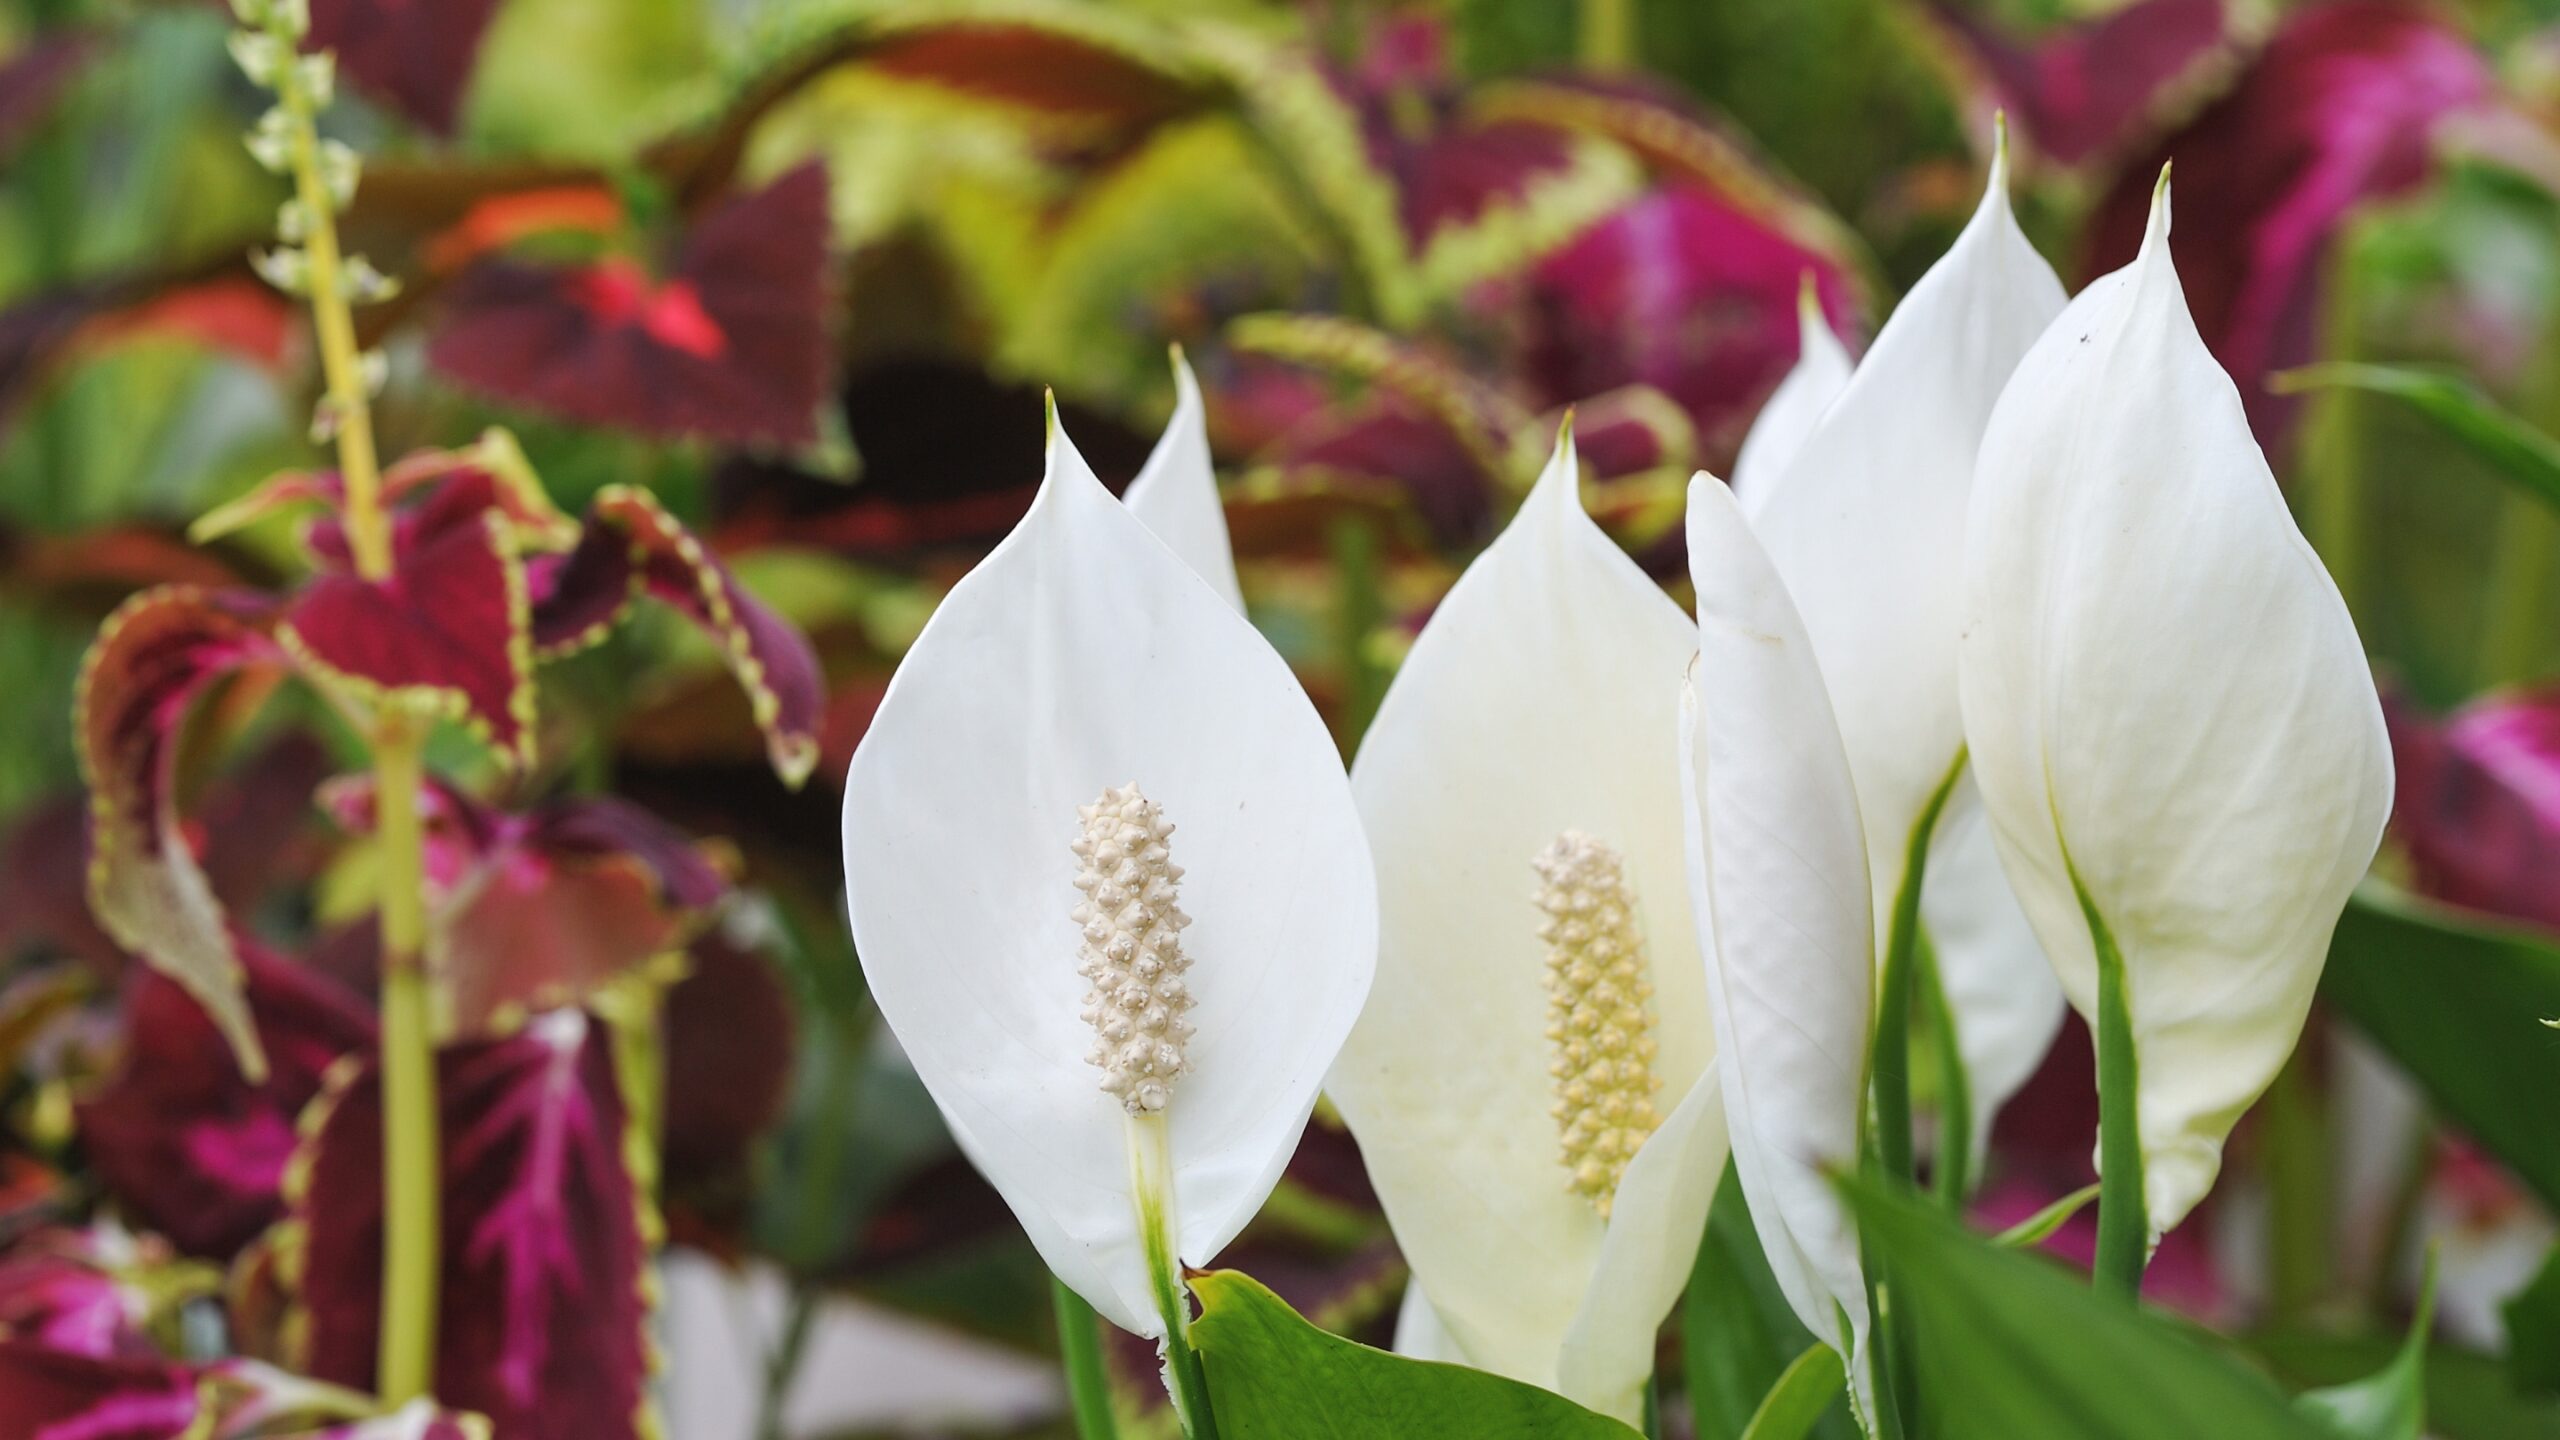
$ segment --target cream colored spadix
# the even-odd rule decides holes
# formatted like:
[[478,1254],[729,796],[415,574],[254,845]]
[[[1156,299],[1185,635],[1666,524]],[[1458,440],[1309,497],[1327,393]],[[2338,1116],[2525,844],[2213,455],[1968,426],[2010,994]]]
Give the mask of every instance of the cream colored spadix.
[[1900,888],[1912,832],[1963,748],[1955,679],[1966,512],[1984,425],[2013,368],[2063,306],[2065,292],[2020,230],[2008,206],[2005,142],[1995,158],[1981,205],[1952,246],[1901,301],[1839,394],[1773,481],[1748,476],[1735,492],[1803,620],[1839,723],[1863,816],[1879,942]]
[[1608,1219],[1623,1172],[1660,1121],[1653,1100],[1661,1085],[1651,1063],[1659,1052],[1651,1012],[1652,987],[1635,895],[1618,852],[1588,834],[1569,829],[1536,858],[1537,904],[1544,917],[1539,933],[1550,945],[1547,963],[1549,1070],[1558,1095],[1552,1111],[1560,1131],[1563,1166],[1572,1189],[1588,1198],[1603,1219]]
[[1843,1352],[1862,1416],[1873,1414],[1870,1372],[1864,1352],[1870,1318],[1855,1228],[1824,1170],[1855,1167],[1873,1006],[1873,935],[1859,805],[1831,701],[1789,593],[1724,484],[1702,473],[1691,482],[1686,536],[1697,599],[1697,663],[1680,695],[1681,759],[1689,882],[1715,1030],[1735,1167],[1773,1272],[1791,1307],[1811,1332]]
[[[944,598],[895,676],[847,776],[843,839],[852,925],[872,995],[965,1151],[1004,1197],[1051,1270],[1119,1326],[1162,1335],[1138,1214],[1143,1200],[1164,1213],[1179,1260],[1206,1266],[1262,1204],[1297,1141],[1327,1067],[1360,1010],[1375,958],[1374,874],[1334,743],[1284,662],[1227,601],[1102,486],[1063,434],[1052,431],[1048,475],[1025,521]],[[1188,967],[1146,980],[1132,1040],[1155,1008],[1195,1028],[1169,1056],[1153,1050],[1118,1091],[1089,1059],[1102,1032],[1084,1014],[1096,978],[1077,973],[1088,945],[1116,975],[1115,939],[1127,933],[1129,976],[1170,930]],[[1089,891],[1074,886],[1109,842],[1120,856]],[[1109,884],[1122,904],[1070,918]],[[1077,854],[1106,812],[1114,823]]]
[[1079,811],[1080,833],[1070,847],[1079,864],[1074,886],[1082,896],[1068,917],[1081,927],[1077,973],[1091,985],[1079,1014],[1096,1032],[1088,1063],[1103,1071],[1102,1087],[1133,1116],[1163,1111],[1170,1102],[1174,1081],[1190,1069],[1185,1047],[1195,1028],[1186,1017],[1194,1004],[1183,975],[1191,968],[1180,939],[1191,920],[1176,904],[1181,868],[1170,863],[1171,824],[1135,783],[1109,790]]
[[2297,1039],[2339,911],[2377,848],[2391,793],[2391,766],[2379,704],[2352,620],[2327,574],[2293,524],[2230,381],[2199,338],[2171,261],[2165,176],[2139,258],[2085,290],[2020,365],[1988,428],[1969,528],[1961,697],[1972,756],[2004,864],[2075,1008],[2096,1015],[2097,962],[2081,895],[2121,950],[2128,993],[2149,1215],[2155,1234],[2178,1222],[2212,1184],[2229,1128],[2274,1076]]
[[[1415,642],[1359,752],[1352,781],[1379,868],[1381,947],[1377,985],[1326,1087],[1359,1143],[1398,1240],[1429,1298],[1409,1328],[1419,1342],[1631,1421],[1637,1416],[1659,1326],[1683,1286],[1725,1153],[1724,1121],[1683,870],[1673,689],[1695,645],[1688,618],[1584,513],[1568,435],[1508,527],[1461,577]],[[1650,1015],[1656,1123],[1624,1158],[1640,1080],[1616,1068],[1577,1098],[1559,1092],[1560,1039],[1601,1036],[1601,1013]],[[1590,1030],[1553,1023],[1561,988],[1590,1004]],[[1593,903],[1539,900],[1555,883],[1531,869],[1540,858]],[[1641,962],[1613,979],[1598,963],[1604,930],[1616,964],[1640,948]],[[1580,1162],[1597,1158],[1603,1134],[1613,1154],[1584,1188]]]

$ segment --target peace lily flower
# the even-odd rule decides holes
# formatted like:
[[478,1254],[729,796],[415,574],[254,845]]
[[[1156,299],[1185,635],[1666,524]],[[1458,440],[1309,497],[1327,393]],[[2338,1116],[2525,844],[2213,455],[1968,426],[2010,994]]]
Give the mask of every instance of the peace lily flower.
[[1178,344],[1170,350],[1178,403],[1165,429],[1139,473],[1123,494],[1124,505],[1239,612],[1244,608],[1224,512],[1216,486],[1200,388]]
[[1377,856],[1381,931],[1377,985],[1328,1082],[1423,1292],[1407,1334],[1417,1348],[1548,1388],[1606,1414],[1636,1419],[1658,1328],[1683,1285],[1726,1150],[1702,974],[1686,912],[1672,690],[1695,645],[1688,620],[1584,512],[1569,429],[1513,522],[1466,571],[1416,640],[1356,758],[1351,782]]
[[1844,383],[1836,340],[1809,310],[1803,356],[1747,439],[1734,492],[1799,610],[1836,710],[1863,819],[1879,954],[1888,954],[1919,828],[1928,825],[1917,920],[1931,942],[1967,1074],[1969,1148],[1977,1152],[1995,1111],[2033,1071],[2060,1023],[2063,1000],[1999,868],[1971,781],[1961,774],[1964,744],[1956,677],[1965,518],[1982,430],[2012,369],[2064,305],[2060,283],[2017,226],[2008,203],[2005,128],[1977,212],[1944,257],[1914,287]]
[[1366,996],[1375,954],[1375,877],[1333,742],[1283,661],[1223,597],[1103,488],[1052,417],[1047,476],[1024,522],[946,596],[895,676],[848,774],[843,836],[852,926],[874,996],[961,1146],[1009,1204],[1051,1270],[1106,1317],[1134,1333],[1178,1339],[1188,1320],[1173,1264],[1206,1265],[1260,1207],[1296,1144],[1325,1071]]
[[1716,1034],[1735,1166],[1772,1271],[1791,1307],[1811,1332],[1843,1353],[1861,1420],[1875,1413],[1865,1343],[1871,1320],[1854,1225],[1824,1171],[1856,1165],[1873,1007],[1873,943],[1864,830],[1840,727],[1804,626],[1780,576],[1725,485],[1703,472],[1691,481],[1687,525],[1689,561],[1697,596],[1696,660],[1678,707],[1688,880]]
[[2382,712],[2354,626],[2337,590],[2292,522],[2233,385],[2198,336],[2169,253],[2165,171],[2138,259],[2087,288],[2020,365],[1988,428],[1968,531],[1961,702],[1974,762],[2003,861],[2072,1003],[2105,1037],[2112,1010],[2129,1021],[2140,1146],[2107,1151],[2106,1169],[2138,1159],[2151,1239],[2181,1220],[2212,1183],[2229,1128],[2270,1082],[2297,1040],[2339,911],[2379,845],[2393,778]]

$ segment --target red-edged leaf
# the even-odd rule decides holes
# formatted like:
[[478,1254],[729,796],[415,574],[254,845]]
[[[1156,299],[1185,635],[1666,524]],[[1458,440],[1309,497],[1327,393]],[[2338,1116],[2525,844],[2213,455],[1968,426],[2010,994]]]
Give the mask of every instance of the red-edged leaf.
[[[428,824],[426,865],[431,893],[430,962],[443,980],[458,1035],[511,1028],[521,1017],[579,1003],[657,957],[679,951],[729,889],[726,877],[687,836],[636,806],[611,797],[569,797],[518,814],[499,811],[439,782],[430,782],[420,806]],[[372,829],[371,778],[353,777],[328,787],[328,806],[353,831]]]
[[443,135],[452,135],[481,42],[499,0],[311,0],[307,50],[335,51],[342,74],[430,130]]
[[368,1008],[336,982],[245,941],[237,949],[245,971],[247,1005],[271,1067],[265,1082],[250,1085],[232,1067],[221,1035],[174,985],[154,972],[138,971],[127,981],[124,1056],[116,1072],[77,1106],[77,1121],[86,1154],[101,1182],[134,1220],[166,1235],[187,1254],[227,1260],[283,1214],[282,1180],[296,1143],[295,1122],[339,1057],[371,1051],[375,1026]]
[[[369,700],[459,721],[489,744],[504,761],[521,766],[532,759],[534,691],[530,604],[517,535],[505,515],[485,506],[456,512],[432,502],[402,515],[395,573],[378,582],[345,572],[321,573],[290,601],[279,634],[304,669]],[[434,493],[440,499],[455,490],[445,486]]]
[[816,762],[825,698],[823,672],[806,636],[746,591],[707,546],[645,491],[613,485],[596,495],[578,548],[562,561],[536,570],[540,593],[532,622],[535,645],[545,654],[565,653],[594,643],[619,620],[632,598],[644,593],[685,615],[720,645],[730,669],[744,688],[777,772],[794,787],[804,781]]
[[167,973],[191,994],[223,1032],[249,1078],[262,1078],[267,1066],[241,992],[241,973],[222,908],[180,829],[175,793],[176,734],[193,702],[210,683],[233,672],[281,658],[266,630],[273,603],[256,593],[168,586],[139,594],[109,617],[84,662],[75,697],[75,721],[82,774],[91,796],[90,900],[101,924],[116,942]]
[[2143,0],[2024,40],[2005,32],[1971,7],[1948,0],[1931,0],[1927,8],[1974,66],[2021,135],[2036,151],[2068,167],[2103,158],[2149,138],[2171,107],[2192,101],[2238,63],[2241,51],[2227,0]]
[[2347,0],[2292,10],[2228,94],[2123,172],[2091,217],[2084,273],[2097,274],[2128,262],[2138,246],[2158,172],[2174,158],[2177,219],[2171,242],[2190,309],[2207,344],[2238,383],[2261,441],[2272,444],[2298,401],[2269,394],[2264,377],[2312,358],[2319,272],[2333,235],[2354,206],[2408,190],[2431,173],[2434,136],[2446,119],[2484,103],[2493,88],[2489,67],[2460,34],[2417,8],[2375,0]]
[[577,267],[539,265],[495,257],[475,263],[455,281],[445,322],[428,347],[429,361],[454,379],[499,398],[576,420],[654,435],[698,435],[739,443],[805,444],[816,438],[815,415],[829,388],[826,326],[829,222],[826,172],[813,162],[716,207],[687,233],[672,271],[656,278],[626,258]]
[[1138,42],[1128,27],[1082,20],[1075,10],[1061,6],[1015,18],[930,19],[922,23],[892,21],[863,57],[869,65],[911,80],[924,81],[1053,118],[1121,130],[1149,127],[1194,107],[1201,97],[1198,79],[1177,73],[1170,55]]
[[186,1440],[198,1418],[199,1403],[195,1381],[182,1368],[157,1360],[84,1356],[50,1349],[30,1340],[0,1340],[0,1440]]
[[[511,1036],[447,1047],[437,1060],[443,1172],[442,1304],[434,1392],[444,1403],[490,1416],[498,1440],[630,1440],[647,1433],[647,1287],[642,1209],[624,1158],[626,1119],[605,1027],[576,1011],[560,1011]],[[304,1238],[291,1276],[307,1316],[307,1374],[362,1389],[373,1385],[382,1236],[381,1099],[378,1071],[368,1064],[327,1097],[300,1162],[293,1211]]]
[[2443,722],[2433,721],[2393,695],[2385,705],[2393,740],[2397,793],[2391,824],[2407,851],[2417,888],[2446,902],[2560,931],[2560,770],[2560,690],[2545,690],[2479,701]]

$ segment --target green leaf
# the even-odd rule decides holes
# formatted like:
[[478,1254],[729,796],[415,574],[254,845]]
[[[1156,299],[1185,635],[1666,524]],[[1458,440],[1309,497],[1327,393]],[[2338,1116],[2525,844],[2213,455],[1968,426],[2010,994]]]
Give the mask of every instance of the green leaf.
[[2333,1440],[2324,1429],[2296,1413],[2270,1381],[2208,1348],[2180,1325],[2131,1305],[2103,1298],[2050,1262],[2000,1248],[1918,1200],[1850,1179],[1841,1185],[1895,1280],[1891,1303],[1908,1315],[1921,1402],[1913,1432],[1942,1440],[2011,1440],[2023,1436],[2071,1436],[2078,1440]]
[[2341,1440],[2419,1440],[2426,1416],[2424,1367],[2435,1302],[2437,1275],[2435,1259],[2430,1253],[2417,1309],[2406,1340],[2389,1364],[2362,1380],[2306,1392],[2295,1399],[2297,1408],[2324,1424]]
[[[1761,1248],[1745,1196],[1729,1164],[1715,1197],[1683,1303],[1682,1337],[1686,1384],[1698,1440],[1736,1440],[1749,1430],[1766,1396],[1781,1382],[1792,1362],[1816,1343],[1785,1301]],[[1835,1387],[1833,1402],[1809,1434],[1828,1440],[1858,1440],[1840,1389]]]
[[2093,1184],[2066,1195],[1998,1234],[1994,1242],[2004,1248],[2025,1249],[2037,1246],[2063,1226],[2074,1215],[2100,1194],[2102,1186]]
[[2415,1078],[2441,1113],[2505,1163],[2548,1204],[2560,1206],[2560,1146],[2551,1145],[2550,1097],[2560,1094],[2560,1046],[2541,1022],[2560,1013],[2560,948],[2530,932],[2499,927],[2367,883],[2351,901],[2336,930],[2321,992]]
[[1221,1271],[1195,1276],[1191,1282],[1204,1310],[1191,1333],[1204,1363],[1222,1440],[1638,1440],[1637,1432],[1542,1389],[1464,1367],[1404,1358],[1332,1335],[1303,1319],[1262,1285],[1239,1272]]
[[[2438,1345],[2426,1355],[2427,1429],[2440,1440],[2549,1440],[2560,1433],[2560,1400],[2519,1395],[2498,1358]],[[2396,1336],[2337,1336],[2298,1328],[2252,1335],[2238,1342],[2291,1386],[2345,1383],[2388,1364],[2402,1343]]]
[[2553,1249],[2534,1281],[2508,1301],[2503,1310],[2508,1338],[2508,1365],[2510,1377],[2518,1390],[2530,1393],[2560,1394],[2560,1248]]
[[2493,466],[2504,478],[2555,508],[2560,508],[2560,442],[2499,406],[2466,377],[2434,370],[2358,363],[2337,363],[2305,367],[2276,376],[2272,386],[2282,394],[2327,387],[2352,388],[2399,398],[2414,407]]
[[1845,1365],[1837,1351],[1818,1342],[1808,1348],[1786,1369],[1752,1418],[1741,1440],[1802,1440],[1843,1395],[1846,1379]]

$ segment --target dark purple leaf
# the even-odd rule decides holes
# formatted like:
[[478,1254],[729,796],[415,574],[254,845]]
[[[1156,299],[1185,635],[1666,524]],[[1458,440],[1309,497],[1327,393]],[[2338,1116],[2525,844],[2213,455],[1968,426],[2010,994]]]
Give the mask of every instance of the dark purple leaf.
[[[626,1118],[605,1027],[577,1011],[557,1011],[514,1035],[447,1047],[437,1061],[443,1172],[442,1302],[434,1391],[442,1402],[489,1416],[497,1440],[634,1440],[647,1432],[647,1291],[641,1205],[624,1158]],[[327,1107],[307,1142],[292,1214],[306,1241],[290,1276],[306,1318],[307,1374],[361,1389],[373,1385],[383,1237],[380,1074],[369,1064],[320,1103]]]
[[103,1358],[62,1352],[28,1339],[0,1339],[0,1440],[185,1440],[197,1420],[199,1404],[194,1379],[181,1368],[162,1361],[134,1358]]
[[2014,126],[2035,150],[2068,167],[2104,158],[2152,138],[2173,106],[2190,103],[2238,63],[2242,52],[2226,0],[2144,0],[2025,39],[2010,35],[1958,0],[1930,0],[1929,9],[1975,65]]
[[497,256],[477,262],[455,281],[444,322],[429,346],[429,361],[454,379],[498,398],[579,421],[661,436],[698,435],[740,444],[804,444],[816,439],[816,412],[828,392],[828,189],[825,171],[813,162],[715,208],[688,231],[670,272],[656,277],[622,256],[586,266],[543,265]]
[[499,0],[310,0],[311,31],[305,49],[334,51],[343,75],[437,134],[451,135],[485,33]]

